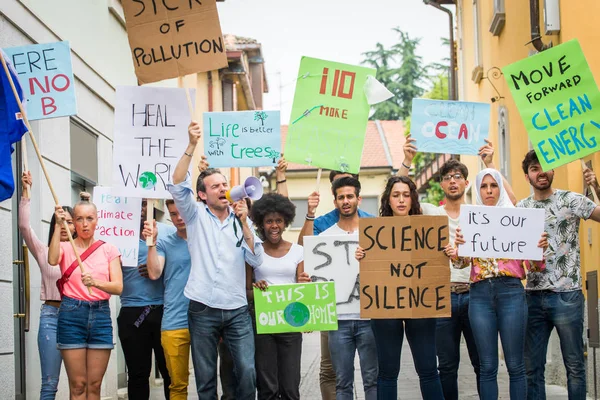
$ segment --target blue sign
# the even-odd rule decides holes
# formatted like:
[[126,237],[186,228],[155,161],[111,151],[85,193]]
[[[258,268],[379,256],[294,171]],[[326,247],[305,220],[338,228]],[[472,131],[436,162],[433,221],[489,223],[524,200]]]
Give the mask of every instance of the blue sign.
[[276,166],[281,152],[280,117],[279,111],[241,111],[237,112],[205,112],[203,118],[204,151],[211,167],[245,167]]
[[62,42],[50,43],[8,48],[3,49],[10,59],[17,73],[25,94],[27,116],[29,120],[36,120],[76,115],[77,111],[76,100],[69,42]]
[[484,140],[488,138],[490,118],[490,105],[486,103],[421,99],[413,99],[412,105],[411,126],[410,132],[412,137],[416,139],[416,146],[420,152],[477,155],[480,147],[486,144]]

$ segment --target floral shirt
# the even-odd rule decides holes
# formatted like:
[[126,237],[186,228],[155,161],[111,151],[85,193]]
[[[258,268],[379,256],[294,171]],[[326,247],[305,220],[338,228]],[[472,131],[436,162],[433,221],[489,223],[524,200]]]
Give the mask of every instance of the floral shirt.
[[546,270],[539,272],[530,271],[527,276],[526,290],[551,290],[557,292],[565,292],[577,290],[581,290],[582,282],[580,259],[579,228],[581,218],[588,219],[596,207],[595,203],[584,196],[573,192],[561,190],[556,190],[548,199],[537,201],[531,196],[519,202],[516,207],[533,208],[542,208],[546,210],[545,225],[545,230],[548,234],[549,247],[546,257]]
[[543,261],[527,261],[508,259],[482,258],[459,257],[451,260],[454,268],[466,268],[472,265],[470,279],[471,283],[475,283],[486,279],[498,277],[513,277],[523,280],[525,277],[525,268],[531,272],[544,270],[545,266]]

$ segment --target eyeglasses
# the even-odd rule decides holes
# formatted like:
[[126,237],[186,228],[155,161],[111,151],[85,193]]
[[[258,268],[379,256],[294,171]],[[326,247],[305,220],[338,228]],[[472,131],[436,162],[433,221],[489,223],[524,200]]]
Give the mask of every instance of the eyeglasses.
[[449,174],[442,177],[442,180],[446,182],[447,182],[453,179],[456,181],[459,181],[464,179],[464,178],[461,173],[458,173],[454,174]]

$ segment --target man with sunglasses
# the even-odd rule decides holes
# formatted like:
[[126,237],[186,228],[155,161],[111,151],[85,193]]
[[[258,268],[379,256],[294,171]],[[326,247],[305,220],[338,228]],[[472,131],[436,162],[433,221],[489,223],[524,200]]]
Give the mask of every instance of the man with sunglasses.
[[[451,317],[437,319],[436,336],[436,345],[439,362],[438,368],[445,400],[455,400],[459,399],[458,390],[458,370],[460,362],[460,351],[461,333],[465,337],[468,353],[476,375],[478,392],[479,392],[479,357],[468,317],[469,301],[469,288],[470,268],[456,269],[450,266],[451,276],[451,304],[452,310]],[[430,215],[441,215],[448,216],[450,237],[450,243],[454,242],[459,221],[461,203],[465,204],[464,194],[469,184],[468,177],[468,170],[465,164],[453,158],[444,163],[440,168],[440,184],[444,194],[444,204],[438,207],[425,203],[421,203],[422,209],[428,209]],[[414,157],[417,151],[416,140],[408,136],[404,146],[405,158],[397,175],[407,176]],[[494,149],[490,141],[486,139],[486,144],[480,148],[479,155],[487,168],[495,168],[493,162]],[[514,197],[512,190],[508,190],[510,196]]]

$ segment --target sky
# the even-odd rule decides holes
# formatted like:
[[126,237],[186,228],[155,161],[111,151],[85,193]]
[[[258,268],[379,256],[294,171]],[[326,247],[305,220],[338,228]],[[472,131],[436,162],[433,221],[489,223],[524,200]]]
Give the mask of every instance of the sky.
[[421,38],[418,54],[422,56],[425,63],[437,62],[446,57],[449,50],[441,45],[440,38],[449,36],[448,14],[424,4],[422,0],[304,0],[300,1],[282,0],[226,0],[217,4],[223,33],[253,38],[261,43],[267,76],[269,92],[264,95],[264,110],[281,110],[281,122],[286,125],[289,121],[296,81],[301,56],[307,56],[345,63],[358,65],[363,59],[362,53],[375,49],[376,42],[380,42],[387,48],[398,42],[398,36],[392,29],[397,26],[412,38]]

